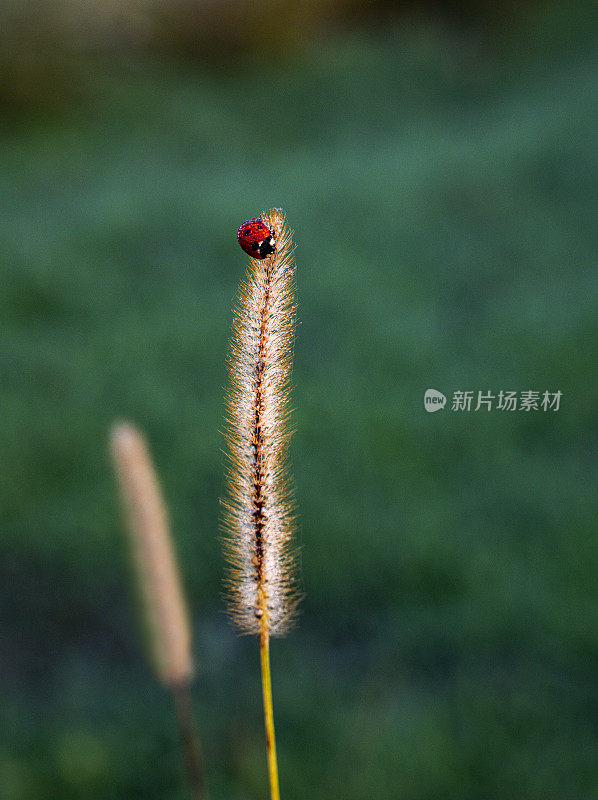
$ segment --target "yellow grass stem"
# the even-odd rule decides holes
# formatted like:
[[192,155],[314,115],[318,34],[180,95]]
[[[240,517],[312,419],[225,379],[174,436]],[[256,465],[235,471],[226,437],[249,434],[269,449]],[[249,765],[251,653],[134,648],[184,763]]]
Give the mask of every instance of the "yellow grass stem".
[[269,636],[263,633],[260,637],[260,654],[263,698],[267,755],[271,800],[279,800],[278,768],[277,762],[271,682],[269,647]]

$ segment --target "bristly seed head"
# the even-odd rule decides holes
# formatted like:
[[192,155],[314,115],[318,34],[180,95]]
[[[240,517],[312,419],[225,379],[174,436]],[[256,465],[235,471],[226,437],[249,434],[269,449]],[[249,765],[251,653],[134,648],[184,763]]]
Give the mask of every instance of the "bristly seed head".
[[271,245],[277,247],[271,257],[251,260],[245,279],[241,284],[235,308],[229,360],[230,383],[228,392],[225,431],[228,448],[227,495],[223,501],[226,556],[229,563],[227,584],[231,617],[243,632],[276,635],[285,633],[296,612],[299,599],[294,577],[294,501],[288,473],[288,447],[290,436],[287,425],[290,412],[290,388],[296,309],[294,291],[291,235],[281,209],[274,209],[259,218],[272,233]]

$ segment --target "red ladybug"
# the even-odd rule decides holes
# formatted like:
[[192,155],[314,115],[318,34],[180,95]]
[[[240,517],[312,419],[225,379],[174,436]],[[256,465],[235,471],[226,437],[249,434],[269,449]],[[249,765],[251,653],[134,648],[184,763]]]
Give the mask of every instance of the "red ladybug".
[[265,223],[260,217],[245,221],[238,230],[238,240],[239,244],[244,251],[254,258],[263,259],[275,252],[275,242],[274,233]]

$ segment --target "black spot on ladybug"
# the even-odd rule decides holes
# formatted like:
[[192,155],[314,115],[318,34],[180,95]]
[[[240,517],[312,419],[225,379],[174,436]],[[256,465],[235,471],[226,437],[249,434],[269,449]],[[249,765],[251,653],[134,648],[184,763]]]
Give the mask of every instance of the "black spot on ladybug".
[[271,238],[260,243],[259,248],[259,253],[261,258],[265,258],[275,252],[274,240],[272,236]]

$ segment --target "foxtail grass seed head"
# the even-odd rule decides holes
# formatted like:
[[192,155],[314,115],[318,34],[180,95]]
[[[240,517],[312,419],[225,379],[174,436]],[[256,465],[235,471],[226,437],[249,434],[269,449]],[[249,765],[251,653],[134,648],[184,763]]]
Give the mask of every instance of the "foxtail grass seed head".
[[171,688],[184,684],[191,679],[193,671],[190,648],[190,629],[169,529],[167,514],[158,482],[144,438],[136,428],[126,422],[113,425],[111,433],[111,451],[126,511],[133,558],[137,576],[148,635],[150,655],[160,681]]
[[251,258],[245,279],[241,282],[235,306],[229,360],[229,386],[226,398],[225,432],[228,460],[226,496],[222,502],[224,507],[225,550],[229,565],[227,584],[230,615],[242,632],[264,636],[285,634],[295,615],[300,597],[296,587],[293,538],[295,518],[295,507],[288,469],[290,391],[296,310],[292,236],[281,209],[273,210],[243,224],[239,230],[239,241],[246,225],[247,241],[269,231],[269,245],[274,251],[265,255],[264,246]]

